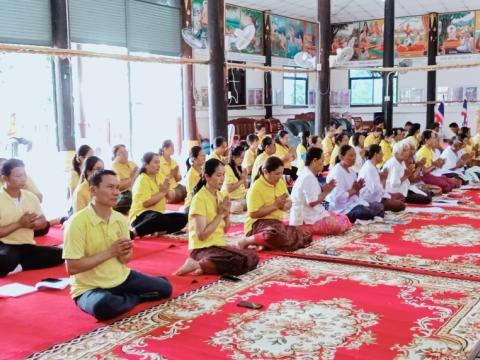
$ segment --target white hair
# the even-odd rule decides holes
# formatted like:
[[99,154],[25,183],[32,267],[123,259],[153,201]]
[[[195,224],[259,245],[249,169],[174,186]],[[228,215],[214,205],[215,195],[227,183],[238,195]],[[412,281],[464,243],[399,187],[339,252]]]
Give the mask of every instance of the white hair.
[[401,152],[406,148],[410,149],[411,143],[411,141],[407,139],[404,139],[404,140],[397,142],[393,147],[393,154],[396,155]]

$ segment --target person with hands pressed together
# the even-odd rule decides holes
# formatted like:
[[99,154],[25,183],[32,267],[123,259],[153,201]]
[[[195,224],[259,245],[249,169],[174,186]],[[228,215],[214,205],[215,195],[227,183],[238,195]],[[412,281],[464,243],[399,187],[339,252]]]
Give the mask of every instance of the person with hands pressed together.
[[226,244],[224,236],[230,225],[229,217],[231,204],[229,198],[220,191],[225,175],[225,167],[219,159],[209,159],[205,164],[202,177],[195,189],[189,212],[189,243],[190,255],[182,267],[173,274],[181,276],[188,273],[199,274],[225,274],[240,275],[255,268],[259,260],[255,252],[250,250],[233,247]]
[[62,250],[56,247],[39,246],[35,244],[34,236],[47,233],[49,225],[42,212],[38,198],[32,193],[24,189],[27,179],[24,163],[17,159],[6,160],[1,169],[1,175],[3,186],[0,190],[0,278],[14,271],[29,270],[52,267],[64,263],[61,256]]
[[238,243],[239,248],[244,248],[250,245],[255,245],[261,249],[265,247],[278,250],[291,251],[304,247],[311,242],[311,232],[303,226],[291,226],[284,224],[285,212],[291,209],[292,203],[289,197],[285,181],[282,179],[284,170],[282,160],[275,156],[271,156],[264,163],[257,178],[253,183],[247,193],[247,202],[248,216],[245,225],[245,232],[248,237]]
[[129,310],[142,301],[157,300],[169,297],[173,291],[170,284],[165,278],[149,276],[130,269],[125,265],[131,260],[133,243],[129,236],[128,222],[123,215],[112,209],[116,204],[120,193],[119,184],[116,173],[110,170],[102,170],[94,174],[89,181],[92,201],[90,205],[73,216],[67,225],[65,234],[63,256],[66,261],[67,270],[71,277],[71,294],[77,306],[99,320],[106,320],[117,316]]
[[165,177],[169,176],[169,189],[172,190],[172,196],[166,200],[169,203],[179,203],[184,201],[187,194],[185,186],[184,186],[179,183],[182,179],[179,168],[178,163],[172,157],[175,151],[173,142],[170,140],[165,140],[162,145],[159,152],[160,156],[160,171]]
[[332,192],[336,185],[335,180],[332,180],[321,187],[318,182],[317,176],[322,172],[324,165],[323,151],[319,148],[312,147],[306,152],[305,168],[301,171],[292,191],[292,208],[290,214],[290,226],[310,225],[310,229],[313,234],[324,235],[338,235],[343,233],[353,226],[346,215],[332,212],[328,212],[324,206],[325,198]]
[[132,198],[132,188],[138,169],[137,165],[132,161],[129,160],[129,154],[125,145],[120,144],[113,147],[113,159],[112,168],[117,174],[119,181],[119,185],[121,193],[117,204],[115,210],[127,216],[131,206]]
[[384,217],[384,208],[382,204],[377,202],[368,202],[360,198],[359,194],[366,182],[362,179],[356,180],[356,173],[350,168],[355,164],[356,152],[350,145],[342,145],[339,150],[339,161],[328,174],[327,181],[336,180],[336,186],[332,192],[328,195],[326,199],[329,203],[329,209],[342,214],[346,214],[353,224],[357,219],[364,220],[370,220],[377,216]]
[[225,180],[222,187],[222,191],[227,194],[232,201],[231,212],[235,214],[244,212],[246,209],[246,202],[245,198],[248,185],[248,175],[246,169],[242,169],[241,165],[243,161],[245,152],[243,147],[240,144],[231,149],[229,154],[228,163],[225,167]]
[[172,233],[177,232],[183,229],[187,223],[187,214],[174,212],[166,213],[166,200],[175,196],[174,192],[170,187],[171,174],[166,176],[160,171],[160,158],[158,154],[150,152],[143,156],[143,164],[133,186],[132,195],[132,204],[129,215],[131,225],[132,237],[138,236],[142,237],[149,234],[160,233]]
[[388,169],[385,169],[380,172],[378,168],[378,165],[383,162],[384,155],[380,145],[373,144],[366,150],[366,158],[367,160],[361,169],[357,178],[365,180],[365,185],[360,192],[360,198],[370,203],[373,202],[382,203],[386,211],[398,212],[405,210],[404,197],[400,194],[389,194],[386,190],[386,181],[388,177]]

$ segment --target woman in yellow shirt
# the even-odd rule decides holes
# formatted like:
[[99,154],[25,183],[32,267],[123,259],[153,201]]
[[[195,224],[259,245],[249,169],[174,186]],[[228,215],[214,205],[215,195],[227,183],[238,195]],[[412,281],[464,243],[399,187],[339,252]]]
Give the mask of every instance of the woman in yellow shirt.
[[255,252],[236,248],[226,245],[224,235],[229,226],[230,199],[223,195],[220,189],[224,182],[225,170],[223,163],[217,159],[209,159],[205,164],[202,180],[195,189],[195,193],[190,207],[189,218],[189,245],[190,255],[182,267],[173,274],[182,275],[189,273],[200,274],[227,274],[240,275],[255,268],[259,260]]
[[82,171],[83,171],[83,164],[85,160],[89,157],[94,155],[94,151],[90,146],[86,145],[81,145],[78,149],[75,155],[72,160],[72,169],[70,173],[69,185],[68,188],[68,198],[72,197],[75,190],[79,184]]
[[409,129],[407,135],[406,134],[407,139],[411,142],[411,144],[415,146],[415,151],[417,151],[419,147],[420,142],[419,140],[421,131],[421,127],[419,123],[414,123]]
[[417,161],[421,161],[423,165],[423,170],[422,181],[427,184],[437,186],[441,188],[443,193],[448,193],[455,187],[456,181],[443,175],[443,172],[439,169],[443,168],[444,160],[435,155],[435,149],[437,145],[436,138],[436,134],[431,130],[425,130],[422,135],[422,147],[417,151],[416,156]]
[[96,171],[104,169],[104,165],[103,161],[99,158],[95,156],[90,156],[92,157],[87,158],[84,164],[84,169],[80,179],[80,183],[75,190],[73,194],[73,199],[72,203],[73,207],[73,212],[76,213],[88,206],[91,200],[90,188],[88,180],[91,175]]
[[274,156],[278,157],[284,164],[284,174],[289,175],[292,180],[296,180],[298,168],[292,165],[292,163],[296,158],[296,151],[288,145],[289,141],[289,137],[288,132],[284,130],[280,130],[275,137],[276,149]]
[[247,238],[239,242],[238,246],[243,248],[253,244],[261,248],[266,247],[277,250],[288,251],[293,251],[304,247],[312,241],[310,230],[309,232],[305,226],[293,226],[285,225],[283,221],[287,212],[292,205],[285,182],[282,179],[284,169],[283,162],[277,157],[273,156],[268,158],[262,167],[260,175],[247,192],[247,200],[248,216],[244,227]]
[[142,237],[149,234],[158,233],[172,233],[177,232],[183,229],[187,223],[187,216],[182,213],[165,213],[166,209],[166,202],[167,198],[174,196],[173,192],[170,188],[170,175],[164,176],[160,171],[160,156],[152,152],[147,152],[142,159],[143,163],[132,189],[132,204],[129,215],[133,236],[138,236]]
[[35,234],[40,232],[44,234],[48,232],[49,225],[42,212],[38,198],[34,194],[24,190],[27,179],[24,163],[17,159],[10,159],[3,164],[0,170],[0,174],[4,180],[4,184],[0,191],[0,277],[4,277],[13,271],[39,269],[52,267],[63,263],[62,256],[62,249],[57,247],[37,246],[34,239]]
[[252,170],[251,177],[252,183],[258,175],[260,169],[263,165],[265,163],[266,159],[275,154],[276,150],[276,145],[274,141],[273,141],[271,137],[266,137],[262,140],[261,145],[258,149],[256,158]]
[[393,147],[395,136],[398,130],[399,129],[388,129],[379,144],[381,148],[383,155],[383,159],[381,163],[377,165],[380,169],[384,164],[393,157]]
[[187,166],[188,170],[186,176],[186,185],[187,195],[185,201],[184,209],[186,214],[190,213],[189,212],[189,208],[193,197],[193,191],[195,187],[201,179],[202,168],[206,160],[206,156],[205,152],[201,146],[193,146],[190,151],[189,160],[188,158]]
[[306,154],[308,150],[309,147],[310,131],[304,131],[299,134],[300,142],[297,146],[296,150],[296,154],[297,160],[296,165],[299,173],[305,166]]
[[247,171],[241,167],[244,156],[244,149],[240,144],[231,149],[228,163],[225,167],[225,180],[222,187],[222,191],[232,200],[231,209],[231,213],[237,214],[246,211],[246,202],[245,197],[248,185]]
[[228,144],[226,139],[220,136],[215,138],[213,143],[212,146],[212,152],[209,156],[208,159],[213,158],[217,159],[221,161],[225,164],[227,160],[225,154],[228,148]]
[[173,198],[167,200],[168,203],[176,204],[184,201],[186,196],[186,188],[178,182],[180,182],[182,178],[180,173],[178,163],[171,157],[174,153],[174,145],[171,140],[167,140],[163,142],[163,143],[161,148],[159,152],[160,156],[160,172],[165,176],[170,175],[170,190],[174,190],[174,194]]
[[113,146],[113,158],[112,169],[116,172],[118,179],[121,193],[118,200],[115,210],[127,216],[131,206],[132,198],[131,190],[138,168],[136,164],[132,161],[129,161],[129,155],[125,145],[121,144]]
[[259,144],[259,139],[257,135],[253,134],[249,134],[246,139],[249,146],[249,148],[245,153],[244,159],[242,163],[242,167],[247,170],[247,173],[250,174],[252,173],[253,167],[257,154],[257,152]]

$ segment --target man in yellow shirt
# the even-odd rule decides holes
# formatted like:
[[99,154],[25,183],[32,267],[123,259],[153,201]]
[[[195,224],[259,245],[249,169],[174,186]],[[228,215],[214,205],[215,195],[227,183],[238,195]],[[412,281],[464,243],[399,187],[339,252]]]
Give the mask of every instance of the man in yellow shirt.
[[67,270],[71,277],[71,294],[77,305],[83,310],[100,320],[112,318],[129,310],[142,301],[163,299],[170,296],[172,291],[171,285],[165,278],[148,276],[129,269],[126,265],[131,258],[133,245],[129,235],[128,223],[123,215],[113,210],[120,193],[119,184],[116,173],[110,170],[105,170],[95,173],[90,179],[90,189],[92,197],[92,202],[89,206],[73,216],[68,223],[65,234],[63,256],[66,261]]
[[61,256],[62,249],[54,247],[36,246],[34,238],[35,233],[47,233],[49,226],[42,212],[38,198],[32,193],[24,189],[27,182],[27,177],[23,162],[16,159],[11,159],[2,164],[1,175],[3,186],[0,190],[0,278],[13,271],[37,269],[52,267],[63,263]]

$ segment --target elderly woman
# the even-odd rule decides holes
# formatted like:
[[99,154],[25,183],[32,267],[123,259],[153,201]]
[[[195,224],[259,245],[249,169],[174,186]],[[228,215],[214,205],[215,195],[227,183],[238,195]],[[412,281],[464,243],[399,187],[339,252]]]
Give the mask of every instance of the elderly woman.
[[386,189],[389,194],[400,194],[404,197],[406,202],[420,204],[429,204],[431,201],[431,195],[419,189],[410,183],[410,178],[416,171],[414,163],[407,167],[405,162],[411,155],[410,145],[407,140],[394,144],[393,151],[394,156],[390,160],[386,162],[383,168],[384,169],[388,170],[388,174],[386,182]]

